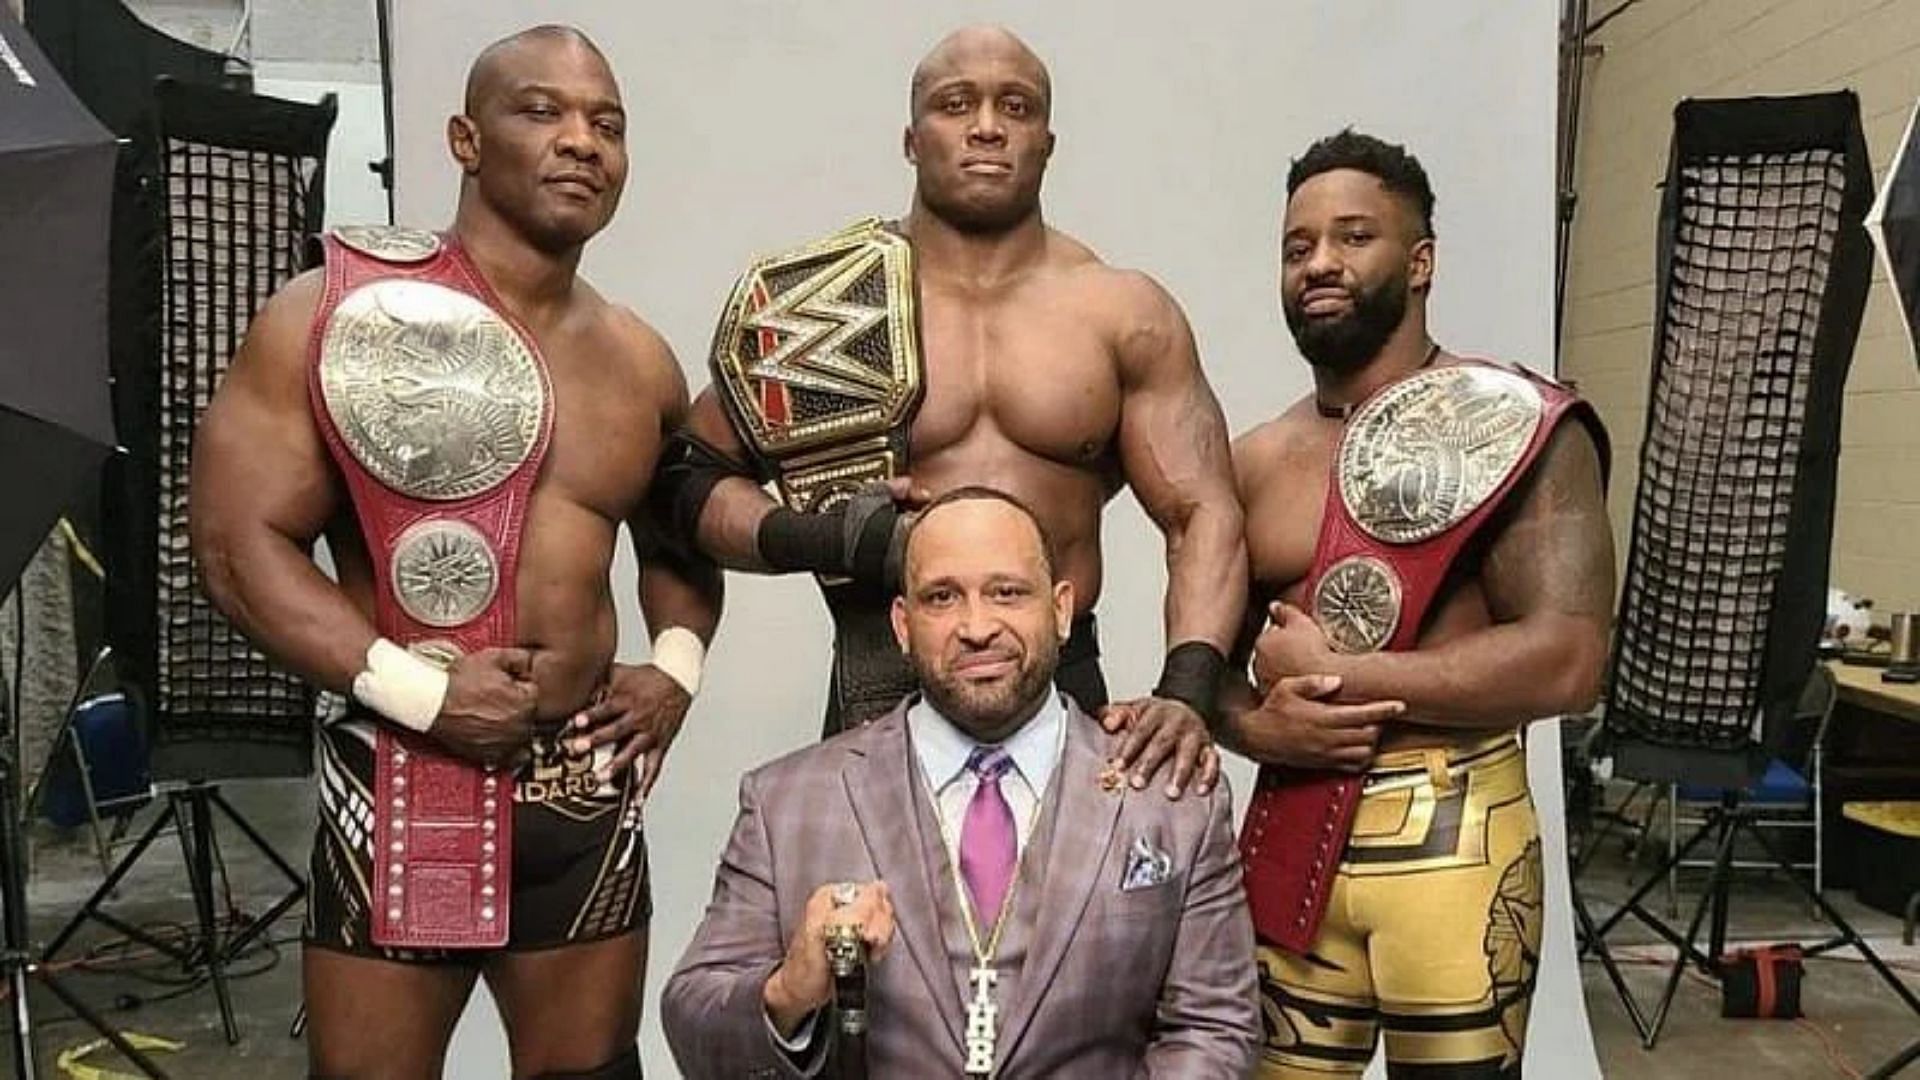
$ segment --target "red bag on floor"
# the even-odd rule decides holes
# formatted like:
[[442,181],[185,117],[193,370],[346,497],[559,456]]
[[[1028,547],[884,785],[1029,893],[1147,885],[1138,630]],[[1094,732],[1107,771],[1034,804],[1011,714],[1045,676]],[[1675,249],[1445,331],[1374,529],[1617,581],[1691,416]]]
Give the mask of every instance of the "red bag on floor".
[[1803,973],[1803,951],[1797,944],[1737,950],[1722,957],[1719,963],[1721,981],[1723,1018],[1797,1019],[1802,1015],[1800,990]]

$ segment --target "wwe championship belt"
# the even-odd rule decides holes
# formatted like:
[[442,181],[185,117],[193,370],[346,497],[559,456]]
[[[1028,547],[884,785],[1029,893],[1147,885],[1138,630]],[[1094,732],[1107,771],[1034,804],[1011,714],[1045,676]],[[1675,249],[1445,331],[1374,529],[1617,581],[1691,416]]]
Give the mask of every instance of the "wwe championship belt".
[[[1521,479],[1563,417],[1578,408],[1598,439],[1603,437],[1590,409],[1556,383],[1494,365],[1471,361],[1415,373],[1375,393],[1350,420],[1338,451],[1313,564],[1305,583],[1311,612],[1335,649],[1349,653],[1412,648],[1430,605],[1458,554]],[[1258,936],[1275,945],[1303,954],[1316,935],[1350,831],[1363,783],[1358,777],[1264,766],[1240,837],[1250,907]]]
[[[514,645],[516,569],[525,509],[551,434],[552,398],[546,368],[529,334],[510,321],[466,256],[434,233],[401,228],[359,227],[337,229],[326,237],[326,287],[311,344],[310,389],[320,429],[351,494],[375,575],[377,632],[423,657],[444,664],[474,649]],[[371,894],[373,941],[394,948],[478,948],[503,946],[507,940],[511,891],[513,776],[453,758],[424,736],[377,725]]]
[[[875,219],[866,219],[819,241],[755,261],[739,279],[719,320],[711,354],[712,375],[732,424],[782,503],[801,513],[831,509],[861,488],[905,473],[909,428],[925,387],[910,243]],[[890,707],[915,686],[891,636],[883,598],[850,582],[821,581],[836,626],[835,693],[847,721],[862,721]]]

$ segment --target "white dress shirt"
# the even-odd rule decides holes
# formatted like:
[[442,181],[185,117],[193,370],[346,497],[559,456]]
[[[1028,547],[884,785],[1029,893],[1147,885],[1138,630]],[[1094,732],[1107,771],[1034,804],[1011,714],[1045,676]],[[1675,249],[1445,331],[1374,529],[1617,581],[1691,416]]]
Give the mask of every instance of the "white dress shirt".
[[[909,706],[906,716],[911,744],[935,804],[949,858],[957,867],[959,840],[968,807],[979,786],[978,776],[966,768],[967,760],[980,743],[944,717],[922,697]],[[1012,766],[1001,777],[1000,789],[1012,812],[1016,828],[1017,853],[1023,855],[1043,797],[1062,754],[1067,715],[1059,693],[1051,693],[1033,718],[1002,745],[1012,759]]]

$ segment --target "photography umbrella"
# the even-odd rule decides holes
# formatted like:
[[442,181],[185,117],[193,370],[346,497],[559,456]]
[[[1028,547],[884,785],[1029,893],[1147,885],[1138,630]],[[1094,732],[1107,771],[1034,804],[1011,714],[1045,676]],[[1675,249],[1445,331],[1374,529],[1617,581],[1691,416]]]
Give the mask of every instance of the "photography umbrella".
[[[0,4],[0,508],[0,592],[9,588],[84,479],[98,468],[115,442],[109,400],[107,338],[110,213],[116,147],[112,136],[81,106],[6,7]],[[164,1077],[164,1072],[33,959],[27,940],[23,846],[18,828],[12,756],[0,745],[0,966],[9,994],[9,1032],[15,1076],[28,1080],[39,1076],[27,989],[30,978],[52,993],[148,1076]]]
[[110,133],[77,101],[21,26],[0,4],[0,503],[0,592],[11,585],[86,477],[97,469],[114,443],[107,376],[109,229],[116,146]]
[[1901,307],[1916,363],[1920,363],[1920,145],[1915,144],[1920,135],[1920,102],[1917,103],[1866,222]]

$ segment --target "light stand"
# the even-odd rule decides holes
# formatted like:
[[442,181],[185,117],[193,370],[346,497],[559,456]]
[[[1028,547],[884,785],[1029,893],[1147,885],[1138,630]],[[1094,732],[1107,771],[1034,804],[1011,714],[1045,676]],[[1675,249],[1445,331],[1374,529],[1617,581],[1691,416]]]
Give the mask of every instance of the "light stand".
[[[34,1028],[29,991],[34,985],[46,989],[142,1072],[155,1080],[168,1080],[168,1074],[69,989],[36,957],[30,946],[26,880],[26,851],[16,795],[18,774],[10,739],[0,739],[0,923],[4,923],[4,938],[0,942],[0,969],[4,969],[10,1004],[12,1058],[18,1080],[36,1080],[40,1076],[34,1054]],[[9,724],[18,721],[8,713]]]

